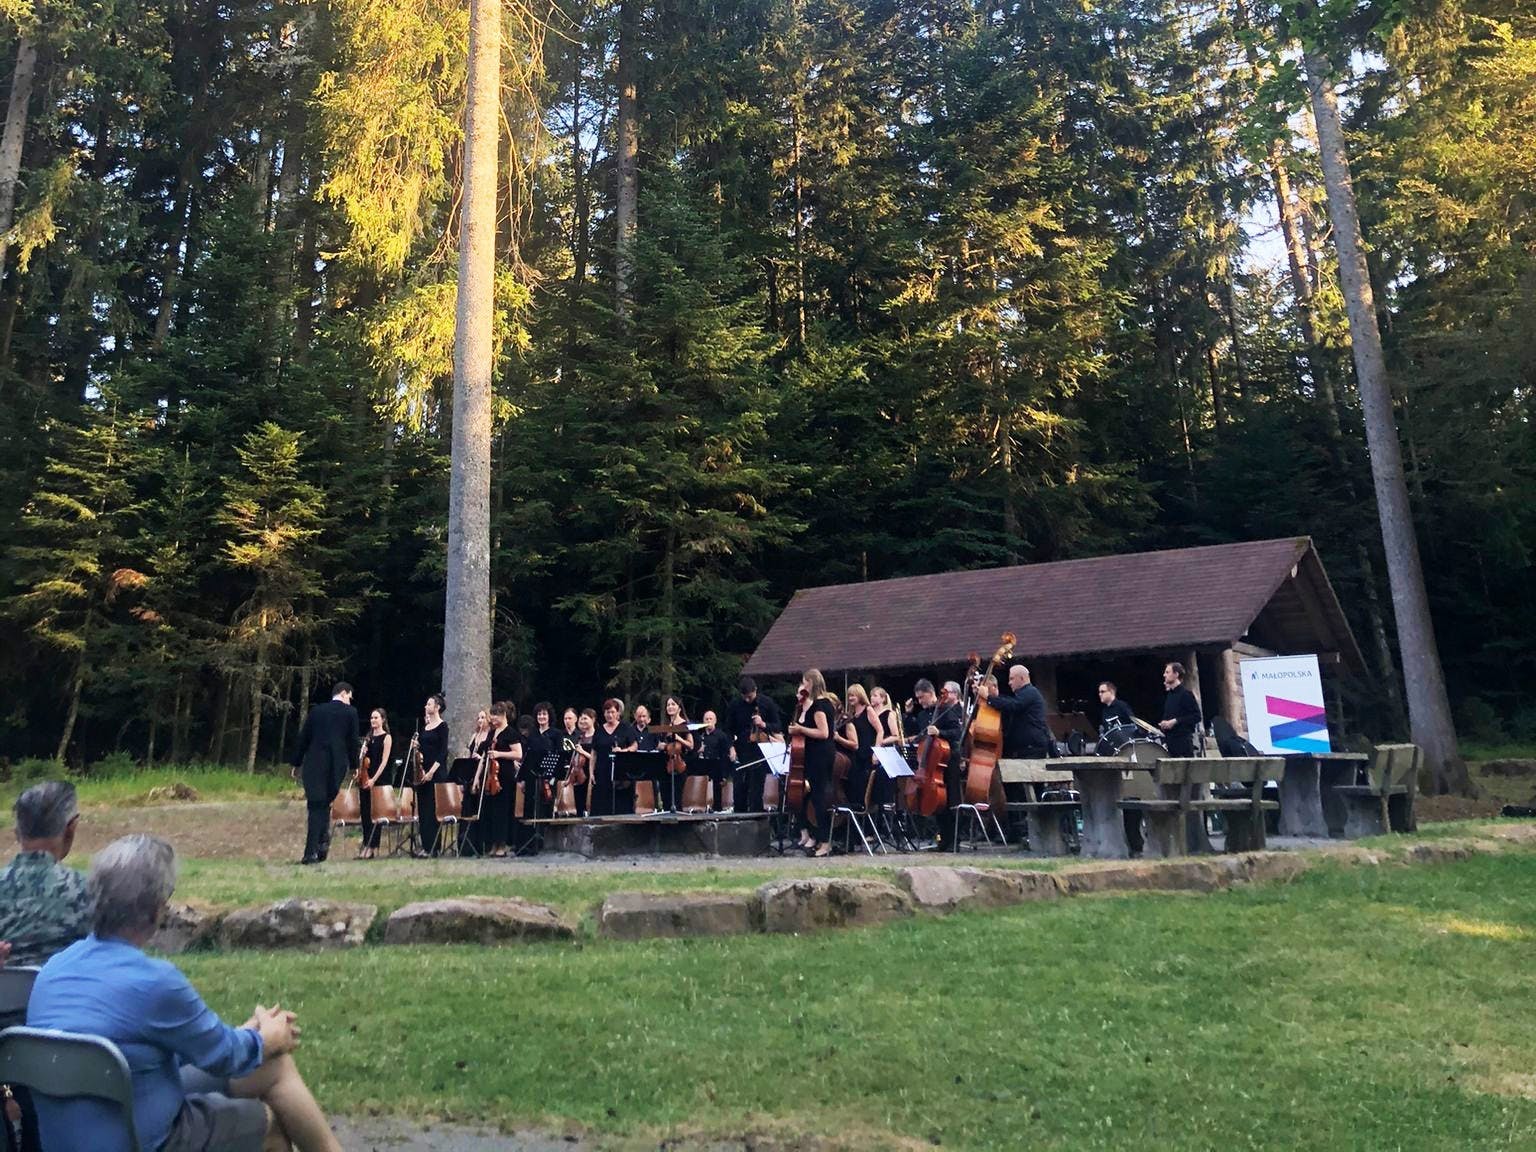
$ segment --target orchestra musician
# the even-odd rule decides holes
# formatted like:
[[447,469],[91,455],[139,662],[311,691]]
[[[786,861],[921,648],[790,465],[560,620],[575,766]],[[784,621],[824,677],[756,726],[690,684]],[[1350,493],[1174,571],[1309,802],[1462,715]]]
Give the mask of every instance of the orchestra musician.
[[372,788],[385,778],[393,745],[385,711],[378,707],[370,713],[369,730],[364,740],[363,754],[368,758],[371,767],[365,787],[359,792],[362,841],[357,858],[362,860],[375,859],[379,841],[379,828],[372,820]]
[[878,734],[871,711],[869,698],[862,685],[855,683],[848,686],[845,715],[840,731],[838,742],[850,759],[850,767],[846,781],[846,795],[849,805],[855,808],[863,808],[873,763],[874,750]]
[[[669,727],[685,727],[689,723],[685,708],[678,696],[670,695],[664,699],[662,707],[662,725]],[[674,777],[667,782],[667,786],[660,790],[663,794],[658,796],[658,806],[676,810],[681,806],[685,777]],[[697,741],[692,733],[684,731],[665,736],[664,745],[675,743],[680,745],[685,762],[692,760]]]
[[724,780],[735,753],[730,733],[718,727],[717,713],[711,709],[704,711],[702,718],[703,728],[699,731],[697,741],[698,747],[697,758],[700,765],[707,768],[711,779],[713,808],[718,812],[732,812],[733,808],[724,804]]
[[800,846],[819,859],[830,855],[831,801],[833,765],[836,748],[834,740],[835,708],[821,673],[816,669],[808,669],[802,678],[797,696],[796,718],[787,728],[787,734],[804,736],[805,803],[800,815],[802,826]]
[[[966,728],[958,684],[952,681],[945,684],[941,695],[925,677],[915,682],[913,706],[907,718],[907,733],[911,741],[920,741],[928,737],[941,738],[949,743],[950,752],[945,768],[946,804],[951,806],[963,800],[963,783],[961,751]],[[959,847],[953,841],[953,820],[947,816],[936,819],[936,841],[942,849],[952,851]]]
[[[869,692],[871,719],[876,730],[875,747],[885,746],[901,748],[905,742],[901,715],[894,706],[889,693],[883,687],[875,686]],[[894,803],[895,789],[893,781],[881,770],[877,775],[871,799],[871,806],[878,809]]]
[[633,787],[627,782],[616,782],[614,775],[614,753],[638,750],[639,738],[632,726],[622,721],[622,703],[611,697],[603,703],[603,723],[597,726],[593,734],[592,748],[595,763],[590,808],[592,816],[633,814]]
[[1003,693],[996,685],[981,684],[977,698],[986,699],[1002,714],[1003,734],[1003,757],[1013,759],[1041,759],[1049,755],[1050,735],[1046,720],[1046,706],[1043,694],[1031,683],[1028,668],[1020,663],[1009,668],[1008,676],[1009,690]]
[[572,755],[570,771],[574,772],[577,764],[581,764],[582,774],[586,779],[586,785],[573,787],[578,817],[588,815],[588,798],[592,790],[596,768],[593,747],[594,735],[597,725],[597,715],[594,709],[586,708],[579,713],[577,720],[577,734],[574,740],[575,748]]
[[1169,755],[1173,757],[1187,758],[1195,756],[1195,735],[1203,720],[1201,707],[1193,692],[1184,683],[1186,671],[1180,662],[1168,662],[1163,669],[1163,682],[1166,693],[1162,718],[1158,726],[1162,730]]
[[760,693],[754,679],[745,675],[739,682],[737,699],[732,701],[727,714],[726,728],[734,742],[738,768],[735,786],[736,810],[742,812],[762,812],[764,783],[768,769],[755,745],[783,731],[783,719],[777,704],[770,698]]
[[659,750],[659,743],[657,735],[648,731],[652,724],[652,719],[648,707],[642,703],[636,705],[633,711],[631,724],[636,736],[636,750],[648,752]]
[[475,728],[466,744],[464,756],[454,762],[453,781],[462,787],[461,811],[467,816],[474,815],[474,820],[461,820],[457,827],[459,855],[482,854],[484,850],[481,822],[485,807],[484,782],[481,778],[481,761],[493,735],[488,709],[481,709],[476,713]]
[[482,781],[481,836],[488,857],[500,859],[507,856],[516,773],[522,754],[522,747],[511,721],[516,711],[512,703],[503,701],[493,704],[490,710],[491,734],[490,759],[495,762],[500,789],[498,794],[492,795],[487,781]]
[[441,694],[436,693],[428,697],[423,709],[424,717],[418,741],[423,771],[421,783],[415,785],[419,846],[412,854],[419,857],[435,856],[439,854],[438,831],[435,802],[435,784],[447,776],[449,729],[441,714],[446,702]]
[[534,716],[524,714],[517,723],[518,737],[522,750],[517,786],[523,791],[523,817],[516,815],[515,797],[511,824],[512,834],[509,844],[513,853],[519,855],[537,852],[538,846],[536,826],[527,822],[549,814],[541,796],[545,782],[542,772],[542,763],[548,747],[547,739],[539,734],[537,723]]

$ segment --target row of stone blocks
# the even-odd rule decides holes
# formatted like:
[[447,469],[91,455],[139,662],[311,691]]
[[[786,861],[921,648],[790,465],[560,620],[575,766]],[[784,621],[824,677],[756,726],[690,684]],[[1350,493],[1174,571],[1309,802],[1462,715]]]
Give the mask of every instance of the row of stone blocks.
[[[751,892],[614,893],[605,899],[596,917],[598,934],[615,939],[718,936],[760,932],[793,933],[877,924],[926,912],[995,908],[1057,899],[1078,894],[1135,891],[1212,891],[1239,882],[1290,878],[1308,867],[1307,858],[1289,853],[1254,854],[1173,861],[1073,867],[1054,872],[938,866],[911,867],[895,872],[893,882],[865,878],[809,877],[770,882]],[[342,949],[363,944],[371,937],[379,911],[375,905],[309,898],[293,898],[223,913],[193,905],[174,905],[152,946],[171,955],[208,942],[225,949],[268,948]],[[406,904],[387,917],[380,937],[385,944],[500,944],[575,939],[579,928],[548,907],[511,897],[465,896]]]
[[[1375,866],[1392,858],[1353,846],[1323,853],[1262,852],[1158,861],[1076,865],[1052,872],[931,865],[897,870],[893,882],[863,878],[811,877],[768,882],[752,892],[613,893],[601,905],[596,924],[599,935],[619,940],[804,932],[878,924],[919,914],[1001,908],[1080,895],[1140,891],[1212,892],[1239,883],[1292,880],[1320,859]],[[367,942],[379,914],[375,905],[314,899],[293,898],[222,913],[192,905],[174,905],[151,946],[170,955],[214,941],[220,948],[345,948]],[[381,934],[384,944],[504,944],[575,939],[579,927],[548,907],[511,897],[465,896],[409,904],[388,915]],[[1431,841],[1410,845],[1403,857],[1406,862],[1439,863],[1502,850],[1511,842],[1536,843],[1536,824],[1502,826],[1488,833],[1491,839]]]

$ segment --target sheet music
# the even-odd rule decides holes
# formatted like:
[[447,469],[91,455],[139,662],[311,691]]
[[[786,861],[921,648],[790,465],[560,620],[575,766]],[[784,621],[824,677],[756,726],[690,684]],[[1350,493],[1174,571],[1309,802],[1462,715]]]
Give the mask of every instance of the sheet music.
[[913,776],[914,773],[898,749],[893,746],[885,745],[873,749],[876,762],[880,765],[888,777],[892,779]]
[[790,750],[787,744],[776,742],[764,742],[755,745],[759,752],[770,769],[775,775],[782,776],[787,775],[790,769]]

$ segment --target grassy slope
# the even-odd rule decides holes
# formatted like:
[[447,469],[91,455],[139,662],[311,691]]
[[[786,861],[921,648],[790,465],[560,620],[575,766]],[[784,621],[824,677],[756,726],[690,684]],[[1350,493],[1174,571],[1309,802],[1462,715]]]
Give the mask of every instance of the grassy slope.
[[1511,855],[1437,867],[1315,871],[1296,883],[1199,897],[1149,896],[1091,899],[800,939],[762,938],[504,949],[377,949],[342,955],[201,955],[182,962],[216,1008],[241,1019],[255,1000],[280,996],[307,1024],[302,1060],[328,1108],[505,1121],[567,1121],[614,1134],[778,1128],[883,1149],[907,1142],[979,1149],[1508,1149],[1536,1147],[1536,1110],[1529,1070],[1536,1061],[1536,1015],[1529,1011],[1536,909],[1525,895],[1536,881],[1536,855]]

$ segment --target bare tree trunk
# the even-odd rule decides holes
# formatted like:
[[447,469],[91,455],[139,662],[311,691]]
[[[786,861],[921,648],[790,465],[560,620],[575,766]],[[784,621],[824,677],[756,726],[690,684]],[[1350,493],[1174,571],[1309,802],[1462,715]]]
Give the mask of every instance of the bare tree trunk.
[[86,663],[83,656],[77,663],[71,682],[69,700],[65,720],[54,759],[62,765],[65,761],[65,757],[78,717],[83,688],[86,678]]
[[633,284],[633,265],[638,203],[638,141],[636,63],[638,51],[638,0],[621,0],[618,50],[618,94],[616,160],[617,183],[615,213],[615,274],[616,312],[621,322],[628,321]]
[[468,733],[476,710],[491,699],[490,530],[494,285],[497,217],[501,7],[495,0],[471,0],[469,61],[454,358],[454,384],[445,624],[442,677],[451,732]]
[[0,136],[0,276],[4,272],[8,251],[6,238],[13,224],[17,185],[21,164],[30,101],[34,85],[37,55],[36,42],[24,32],[20,38],[3,132]]
[[662,695],[670,695],[676,691],[676,677],[674,633],[676,619],[675,578],[677,533],[675,528],[668,528],[660,578],[660,609],[664,630],[660,638],[659,649],[661,663],[660,678]]
[[266,672],[266,664],[263,658],[252,671],[252,680],[249,701],[250,711],[248,733],[248,741],[245,767],[248,773],[254,773],[258,749],[262,719],[262,685]]
[[1429,608],[1403,468],[1401,452],[1344,137],[1328,59],[1318,48],[1308,47],[1304,59],[1330,213],[1338,253],[1340,281],[1347,307],[1352,345],[1396,621],[1413,739],[1422,749],[1439,790],[1471,794],[1471,784],[1458,747]]
[[802,166],[802,135],[800,98],[797,92],[795,104],[792,110],[792,157],[794,213],[792,238],[795,256],[797,326],[796,335],[798,346],[803,347],[806,339],[806,288],[804,242],[804,184]]

